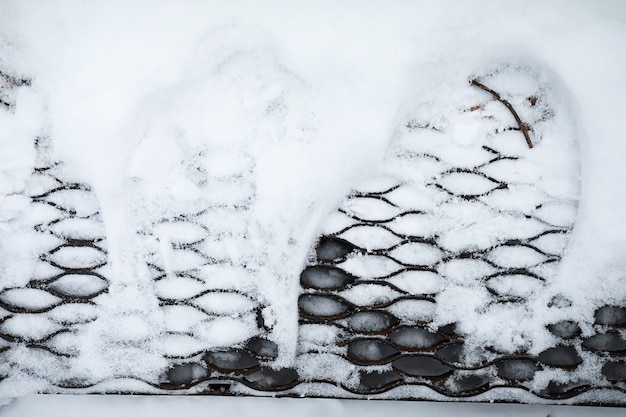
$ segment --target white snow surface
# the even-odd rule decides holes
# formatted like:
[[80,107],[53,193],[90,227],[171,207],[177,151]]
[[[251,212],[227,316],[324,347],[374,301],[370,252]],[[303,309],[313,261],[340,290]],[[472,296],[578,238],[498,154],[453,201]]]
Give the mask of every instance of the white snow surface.
[[[136,236],[138,226],[166,216],[169,209],[207,205],[236,205],[252,197],[255,201],[245,213],[220,211],[216,221],[233,240],[210,250],[258,271],[253,278],[237,275],[237,284],[219,283],[218,288],[240,287],[268,306],[264,319],[273,325],[271,337],[280,347],[277,365],[292,366],[296,356],[299,276],[315,238],[328,226],[328,215],[354,186],[376,173],[399,123],[425,93],[442,84],[453,87],[496,62],[525,62],[548,73],[571,116],[572,131],[580,145],[581,191],[575,227],[561,265],[541,305],[557,292],[566,295],[575,307],[562,314],[591,320],[596,306],[626,300],[626,225],[623,206],[626,202],[624,120],[626,112],[626,3],[619,1],[343,1],[270,2],[142,1],[4,1],[0,3],[0,69],[32,80],[32,86],[17,89],[15,113],[0,112],[0,290],[25,284],[33,266],[17,260],[33,255],[29,236],[15,235],[29,207],[23,196],[34,165],[33,137],[50,136],[55,159],[64,161],[81,181],[91,185],[100,204],[105,232],[92,225],[70,225],[88,235],[105,233],[111,269],[109,294],[98,301],[107,308],[78,344],[84,349],[76,368],[102,378],[116,374],[143,376],[158,375],[165,368],[160,353],[196,352],[195,341],[178,340],[160,348],[165,330],[185,331],[203,320],[173,307],[171,315],[157,308],[157,294],[184,298],[204,290],[197,282],[169,276],[155,285],[138,265],[150,248]],[[247,295],[235,294],[216,305],[210,293],[195,300],[218,316],[203,330],[214,347],[246,340],[251,327],[228,316],[245,316],[254,305]],[[479,323],[460,324],[481,338],[515,337],[517,312],[495,310]],[[38,340],[55,331],[54,310],[49,320],[22,317],[3,322],[7,332],[27,325],[29,339]],[[66,248],[53,253],[56,262],[72,268],[73,262],[99,264],[103,253],[93,248]],[[345,260],[344,269],[364,275],[375,265],[387,275],[400,268],[393,260],[369,256]],[[163,241],[189,243],[202,231],[164,222],[152,232]],[[27,299],[31,306],[46,308],[58,302],[51,295],[27,289],[4,293],[5,302]],[[451,302],[465,302],[460,311],[473,310],[484,294],[480,289],[458,287],[445,293]],[[346,209],[366,218],[371,212],[393,218],[395,208],[374,199]],[[397,220],[397,229],[428,235],[430,220],[413,214]],[[90,294],[100,290],[77,276],[58,282],[59,291]],[[196,156],[213,182],[205,196],[187,167]],[[415,318],[439,314],[428,306],[392,304],[388,310]],[[457,259],[440,272],[448,278],[489,268],[489,264],[468,266]],[[187,252],[163,258],[175,269],[192,269],[203,262]],[[43,387],[23,376],[0,396],[29,394]],[[461,122],[449,128],[467,142],[485,132],[474,132]],[[348,299],[377,301],[387,295],[359,290],[346,295]],[[433,251],[417,261],[398,248],[395,259],[434,263],[441,255]],[[501,280],[491,284],[515,294],[534,290]],[[463,155],[450,150],[448,163],[471,163],[482,155]],[[464,178],[480,193],[492,186],[484,177]],[[115,348],[115,340],[135,340],[142,349]],[[502,252],[501,262],[514,263],[529,257]],[[567,196],[570,191],[552,183],[538,185]],[[333,214],[333,225],[350,225],[350,219]],[[390,281],[409,286],[415,284],[400,274]],[[416,203],[411,195],[398,193],[395,201]],[[393,245],[393,236],[380,236],[381,248]],[[547,347],[537,332],[535,352]],[[423,284],[430,289],[442,284],[431,277]],[[90,311],[65,312],[75,320]],[[93,213],[92,200],[77,209]],[[537,178],[527,180],[531,199]],[[534,315],[555,314],[534,306]],[[247,240],[236,240],[245,225]],[[51,362],[44,374],[60,370]],[[29,411],[33,406],[21,402],[16,407]],[[505,198],[499,204],[517,204]],[[31,291],[26,299],[18,291]],[[468,212],[450,214],[454,219]]]

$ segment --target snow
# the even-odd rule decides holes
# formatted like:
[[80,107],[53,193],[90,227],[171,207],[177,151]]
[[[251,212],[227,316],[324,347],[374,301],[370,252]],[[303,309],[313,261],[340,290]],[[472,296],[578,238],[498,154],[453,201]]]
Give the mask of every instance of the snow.
[[424,271],[405,271],[388,279],[387,282],[388,282],[409,293],[418,294],[422,293],[427,294],[431,294],[439,292],[443,285],[443,283],[440,276],[434,272]]
[[0,297],[0,301],[10,309],[19,309],[23,308],[35,312],[44,311],[61,302],[61,299],[52,295],[45,291],[31,288],[16,288],[5,291]]
[[404,300],[400,300],[395,302],[386,309],[395,316],[408,322],[428,322],[434,318],[435,307],[431,301],[423,300],[406,299]]
[[86,323],[95,320],[97,317],[97,309],[94,305],[84,304],[66,304],[57,307],[48,313],[51,321],[61,324],[73,324]]
[[78,270],[82,268],[91,269],[106,265],[105,253],[101,250],[91,247],[64,246],[46,256],[52,265],[67,269],[74,269]]
[[430,245],[412,242],[414,243],[407,243],[390,251],[390,255],[400,263],[424,266],[432,266],[439,262],[443,257],[443,252],[439,249]]
[[402,295],[402,294],[385,285],[367,284],[359,284],[340,292],[340,296],[354,304],[365,306],[375,306],[381,304],[386,304]]
[[[33,79],[33,86],[16,89],[14,113],[0,111],[0,303],[30,310],[52,310],[35,318],[23,312],[1,323],[4,332],[39,342],[68,320],[86,325],[75,337],[83,352],[76,365],[96,380],[117,374],[157,375],[165,366],[159,355],[187,356],[207,348],[236,345],[255,335],[254,310],[259,304],[279,350],[278,365],[294,365],[297,347],[299,277],[317,235],[331,231],[366,251],[395,247],[390,258],[369,253],[351,254],[337,266],[356,276],[386,281],[409,293],[438,294],[437,307],[425,300],[401,300],[384,308],[404,321],[436,320],[440,325],[460,319],[462,329],[480,341],[497,339],[503,351],[531,343],[536,351],[548,343],[542,324],[531,319],[556,314],[587,318],[604,302],[623,302],[626,238],[622,207],[626,199],[623,160],[626,150],[622,126],[626,80],[626,9],[621,2],[480,2],[306,2],[295,6],[278,0],[262,6],[245,1],[227,5],[208,2],[29,2],[7,1],[0,6],[0,69]],[[553,87],[541,90],[559,122],[536,125],[545,154],[536,158],[514,130],[489,139],[489,146],[505,156],[523,154],[528,158],[513,171],[507,158],[479,169],[486,176],[465,172],[444,173],[452,166],[473,168],[494,157],[476,144],[499,126],[486,123],[477,130],[473,111],[445,121],[438,115],[490,97],[484,90],[463,94],[469,76],[504,62],[519,64]],[[499,294],[533,299],[528,309],[486,307],[487,291],[475,281],[502,268],[533,267],[565,249],[566,256],[544,292],[538,280],[496,276],[485,285]],[[45,174],[28,182],[36,160],[32,144],[36,136],[51,136],[52,160],[64,160],[73,180],[89,184],[93,192],[87,195],[82,188],[52,191],[59,183]],[[569,242],[554,233],[532,239],[535,248],[501,246],[483,259],[446,260],[444,250],[453,253],[472,243],[478,249],[490,248],[503,230],[522,238],[537,236],[547,225],[568,226],[575,223]],[[57,269],[108,268],[104,278],[75,271],[49,285],[62,296],[93,298],[96,304],[57,305],[58,298],[42,290],[21,288],[33,276],[42,280],[65,272]],[[387,301],[391,287],[356,285],[343,296],[359,306]],[[331,298],[305,298],[300,309],[322,315],[341,315],[351,307]],[[491,78],[492,88],[510,92],[509,100],[534,89],[509,73]],[[105,246],[61,246],[37,264],[31,259],[69,236],[86,240],[107,237]],[[329,214],[355,186],[364,193],[393,188],[409,177],[411,182],[377,196],[352,195],[340,213]],[[575,155],[580,144],[581,184],[571,181],[575,169],[554,155]],[[416,108],[425,110],[412,123],[428,123],[436,129],[397,129]],[[572,302],[567,313],[555,313],[545,305],[558,293]],[[433,236],[440,231],[438,246],[403,242],[403,235]],[[56,221],[63,211],[48,204],[30,204],[24,195],[37,196],[81,217]],[[481,111],[515,123],[500,103],[488,102]],[[37,414],[35,403],[18,399],[13,415]],[[474,196],[486,206],[468,205],[450,198],[446,191]],[[381,220],[379,229],[354,226],[356,219]],[[422,264],[438,271],[406,271],[402,264]],[[536,121],[547,108],[539,106],[521,117]],[[332,339],[331,335],[306,330],[308,341]],[[145,399],[157,416],[166,399]],[[435,152],[439,160],[424,158],[415,164],[410,155]],[[517,188],[491,191],[502,181],[518,181]],[[38,223],[48,237],[21,232]],[[443,189],[435,192],[424,186],[435,175]],[[23,382],[19,393],[36,392],[38,384]],[[191,305],[158,305],[191,297]],[[510,212],[533,213],[534,219],[515,218]],[[310,280],[332,284],[335,280],[317,275]],[[126,398],[102,405],[127,407]],[[65,341],[58,334],[53,345],[65,350]],[[36,397],[57,407],[61,399]],[[347,403],[328,402],[335,413]],[[565,141],[553,144],[554,128]],[[608,343],[621,344],[616,335],[607,335]],[[440,206],[440,218],[427,213]],[[132,339],[136,347],[116,343]],[[547,198],[559,199],[536,208]],[[183,214],[194,222],[178,221]],[[492,207],[506,212],[495,216]]]
[[29,341],[40,341],[46,338],[62,328],[43,316],[32,314],[30,315],[20,315],[8,318],[0,326],[3,332],[13,337]]
[[391,275],[402,270],[402,265],[392,259],[382,256],[357,254],[354,256],[350,257],[340,264],[341,268],[350,274],[370,279]]

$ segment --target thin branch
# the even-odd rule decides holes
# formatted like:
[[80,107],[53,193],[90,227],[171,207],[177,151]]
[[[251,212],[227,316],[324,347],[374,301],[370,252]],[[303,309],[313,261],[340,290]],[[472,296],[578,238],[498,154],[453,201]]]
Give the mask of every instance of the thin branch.
[[509,110],[515,119],[518,125],[520,130],[523,134],[527,143],[529,148],[533,148],[533,144],[530,138],[529,132],[529,128],[527,124],[523,123],[519,116],[511,104],[506,100],[501,97],[497,92],[493,90],[481,83],[477,79],[473,79],[470,83],[475,86],[476,86],[489,93],[497,100],[506,106]]

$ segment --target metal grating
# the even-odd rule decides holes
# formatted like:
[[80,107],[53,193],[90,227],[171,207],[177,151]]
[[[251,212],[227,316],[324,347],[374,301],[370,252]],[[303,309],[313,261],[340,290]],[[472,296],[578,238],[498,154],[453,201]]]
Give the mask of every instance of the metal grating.
[[[302,294],[299,300],[302,345],[306,354],[351,363],[358,374],[356,380],[337,379],[324,382],[340,384],[344,390],[367,397],[411,386],[427,387],[448,399],[474,397],[492,391],[495,398],[509,401],[517,388],[544,400],[567,400],[592,390],[609,390],[614,401],[624,393],[626,378],[624,359],[626,340],[620,329],[626,322],[626,308],[619,305],[604,306],[595,312],[594,335],[582,338],[578,318],[547,321],[546,327],[556,340],[554,345],[536,354],[531,354],[522,348],[514,352],[499,350],[495,343],[478,346],[471,343],[471,335],[460,331],[454,322],[436,326],[432,320],[439,293],[443,287],[469,281],[488,290],[489,299],[481,308],[518,306],[523,312],[529,296],[511,289],[533,287],[540,292],[548,283],[560,261],[574,223],[577,201],[543,189],[520,207],[507,207],[507,203],[523,193],[525,185],[510,179],[512,171],[524,171],[524,153],[511,153],[509,140],[524,140],[530,150],[541,141],[531,139],[534,124],[548,122],[554,113],[540,102],[541,93],[517,99],[525,107],[543,107],[537,119],[524,123],[511,103],[486,85],[494,73],[483,78],[470,80],[470,85],[482,90],[511,113],[516,124],[494,130],[492,145],[473,150],[472,163],[459,167],[446,161],[445,148],[435,145],[429,152],[399,151],[395,158],[409,160],[413,165],[431,167],[423,190],[393,179],[379,179],[354,190],[331,217],[317,245],[314,259],[301,275]],[[442,226],[436,219],[455,206],[469,212],[487,213],[479,227],[490,227],[501,218],[507,226],[498,230],[497,239],[483,243],[478,229],[463,238],[449,223]],[[405,136],[419,129],[447,141],[442,131],[428,123],[407,122]],[[571,301],[557,294],[547,306],[554,311],[571,306]],[[333,335],[331,343],[310,341],[307,332]],[[483,111],[487,104],[482,102],[463,110],[467,112]],[[555,211],[571,213],[556,220]],[[474,181],[480,187],[464,187]],[[404,394],[400,398],[421,398]],[[380,296],[364,297],[365,292]],[[499,165],[508,169],[495,169]]]
[[[470,279],[484,286],[490,297],[487,306],[525,305],[529,296],[510,291],[511,283],[523,282],[540,290],[546,286],[560,261],[574,223],[577,202],[542,190],[525,209],[509,209],[506,200],[523,186],[510,179],[508,168],[524,162],[524,156],[494,144],[474,150],[471,164],[456,165],[435,149],[428,152],[402,149],[392,156],[400,162],[427,168],[426,203],[410,204],[425,200],[407,181],[384,178],[354,190],[331,217],[315,247],[315,254],[300,277],[302,292],[299,298],[299,351],[293,368],[273,367],[279,348],[270,338],[272,330],[263,320],[264,303],[247,282],[261,267],[229,255],[225,247],[246,240],[250,227],[236,228],[228,221],[233,215],[245,217],[255,199],[252,158],[239,171],[218,175],[207,172],[201,162],[205,152],[194,152],[187,167],[190,178],[211,197],[220,184],[242,187],[234,199],[208,198],[197,207],[176,206],[165,200],[160,216],[138,226],[137,234],[150,249],[145,257],[164,317],[185,314],[189,322],[167,328],[163,336],[164,356],[170,366],[158,380],[142,380],[152,393],[258,395],[425,399],[437,394],[442,401],[469,397],[477,400],[526,401],[515,393],[522,390],[541,400],[624,403],[626,390],[626,306],[609,304],[595,311],[594,334],[582,336],[580,318],[548,321],[545,326],[558,342],[537,354],[499,351],[494,345],[474,346],[456,324],[434,325],[431,318],[442,287],[458,281],[453,271],[477,271]],[[100,305],[94,299],[110,290],[109,263],[100,205],[90,187],[69,174],[62,163],[49,161],[44,138],[35,142],[40,161],[33,173],[30,198],[34,221],[30,232],[40,254],[35,275],[23,286],[4,288],[0,294],[0,354],[3,376],[20,371],[42,379],[61,392],[99,392],[97,382],[71,376],[71,360],[80,352],[74,338],[98,317]],[[530,147],[540,147],[540,138],[534,136],[533,126],[549,121],[553,115],[536,94],[524,98],[521,110],[489,86],[490,75],[470,80],[471,87],[484,92],[484,100],[462,111],[480,113],[493,103],[509,111],[516,123],[492,132],[494,136],[516,135]],[[511,226],[495,240],[481,244],[460,242],[433,221],[438,210],[461,207],[478,209]],[[215,349],[205,330],[215,320],[229,320],[249,328],[247,339]],[[0,96],[5,109],[12,112],[12,88],[28,82],[3,75]],[[422,132],[444,135],[438,127],[413,119],[402,128],[407,135]],[[556,295],[548,306],[556,311],[568,307],[570,300]],[[44,361],[54,362],[54,369],[68,369],[68,376],[41,371]],[[215,283],[204,279],[213,272],[225,273],[233,279]],[[554,209],[572,213],[569,221],[553,222]],[[29,326],[48,328],[43,339],[29,336]],[[195,342],[193,352],[176,349],[178,339]],[[193,294],[178,295],[170,289],[183,286],[195,289]],[[42,363],[24,363],[23,350]],[[242,307],[231,309],[217,308],[225,303]],[[509,259],[532,259],[527,263],[517,263]],[[114,391],[132,393],[138,390],[121,388]],[[537,114],[536,119],[524,119],[524,114]],[[465,190],[459,183],[472,185]]]
[[[58,369],[70,369],[69,360],[77,356],[80,349],[75,338],[88,324],[98,318],[98,308],[94,299],[107,291],[110,281],[106,278],[107,254],[104,228],[99,211],[99,203],[88,185],[77,181],[66,172],[62,163],[52,163],[45,157],[45,153],[41,153],[30,183],[31,217],[34,224],[32,233],[24,232],[33,241],[34,253],[39,253],[31,278],[25,285],[5,288],[0,292],[0,306],[6,313],[0,320],[0,338],[7,343],[2,349],[3,359],[12,371],[37,375],[51,383],[60,386],[68,385],[67,376],[50,373],[43,364],[54,363]],[[43,139],[38,139],[36,146],[41,150]],[[31,328],[39,329],[38,336],[31,332]],[[23,360],[28,356],[33,362]]]
[[[155,247],[148,255],[148,266],[152,272],[160,307],[168,324],[163,344],[172,348],[164,356],[170,363],[170,369],[152,386],[177,392],[190,388],[198,392],[229,392],[231,385],[239,383],[256,390],[273,391],[289,388],[296,382],[297,375],[293,369],[272,370],[271,363],[278,355],[278,346],[267,338],[271,329],[264,321],[263,310],[265,306],[257,293],[253,281],[259,267],[251,260],[241,256],[237,248],[245,244],[255,229],[248,216],[256,199],[256,192],[252,178],[254,174],[254,161],[250,158],[238,161],[237,168],[223,172],[210,172],[202,162],[206,152],[200,151],[190,156],[187,171],[194,182],[205,194],[206,198],[198,206],[173,208],[169,201],[165,215],[139,231]],[[221,341],[216,326],[236,327],[249,336],[244,341]],[[181,351],[176,347],[179,339],[196,347],[193,351]],[[179,287],[191,288],[192,294],[175,295],[170,289]],[[227,159],[231,156],[211,151],[212,158]]]

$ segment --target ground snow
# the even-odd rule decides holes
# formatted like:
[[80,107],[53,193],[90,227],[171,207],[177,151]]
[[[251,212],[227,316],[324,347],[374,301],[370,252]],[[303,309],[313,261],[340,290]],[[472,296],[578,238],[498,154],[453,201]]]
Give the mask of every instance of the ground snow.
[[[575,230],[550,293],[538,297],[535,314],[554,314],[543,307],[555,292],[566,294],[576,308],[561,314],[590,318],[597,304],[624,301],[626,234],[622,205],[626,199],[623,162],[626,144],[622,139],[626,86],[626,9],[621,2],[481,2],[310,2],[297,4],[240,2],[227,6],[209,2],[4,2],[0,8],[0,61],[3,69],[33,79],[33,87],[17,89],[15,115],[0,113],[0,228],[15,240],[0,239],[2,288],[21,285],[31,272],[28,263],[7,260],[28,259],[31,243],[10,233],[29,219],[19,219],[29,204],[15,193],[23,193],[34,163],[33,137],[51,136],[55,159],[62,160],[93,188],[101,206],[112,269],[110,291],[99,300],[108,309],[82,337],[80,346],[86,354],[76,366],[97,378],[128,372],[139,376],[157,374],[164,366],[159,353],[174,348],[160,346],[164,329],[192,329],[194,319],[181,311],[164,312],[157,309],[157,293],[182,298],[202,290],[170,276],[153,286],[147,271],[136,266],[150,250],[160,251],[169,268],[191,270],[203,262],[192,253],[167,254],[136,237],[137,228],[166,216],[172,205],[190,210],[203,205],[237,205],[254,198],[253,208],[244,214],[224,210],[213,218],[226,235],[243,236],[238,227],[245,225],[249,240],[221,241],[211,252],[256,269],[256,276],[237,275],[237,285],[270,307],[264,313],[280,350],[279,365],[291,365],[296,352],[298,278],[315,237],[325,228],[350,224],[350,219],[328,214],[357,182],[382,173],[380,163],[400,119],[432,90],[441,95],[497,62],[520,62],[547,70],[562,106],[571,110],[570,125],[581,146],[582,188]],[[247,314],[252,306],[247,295],[233,294],[226,305],[215,305],[208,295],[194,301],[217,314],[207,336],[216,347],[246,339],[250,328],[228,317]],[[479,321],[460,325],[486,341],[497,336],[512,350],[522,342],[515,329],[519,311],[495,309]],[[485,132],[472,131],[462,119],[447,129],[461,141],[445,151],[448,164],[473,163],[485,155],[463,153],[463,146]],[[540,189],[568,196],[573,190],[520,173],[508,173],[530,185],[519,202],[495,195],[492,203],[520,207]],[[395,261],[370,255],[346,260],[342,268],[365,276],[373,266],[390,274],[399,267]],[[460,311],[474,311],[485,295],[480,289],[455,287],[444,293],[437,305],[466,300]],[[99,264],[102,254],[96,248],[64,249],[53,253],[55,262],[71,267],[77,260]],[[458,260],[438,271],[453,282],[484,271],[488,264]],[[196,231],[168,222],[152,231],[164,242],[193,242]],[[395,208],[374,199],[344,208],[359,216],[394,216]],[[412,214],[389,224],[394,231],[427,235],[431,221]],[[519,257],[520,248],[504,248],[492,262],[514,266],[520,258],[538,263],[540,254]],[[60,291],[74,294],[98,292],[78,276],[57,283]],[[484,218],[480,231],[504,227],[478,213],[450,209],[449,221]],[[484,177],[465,177],[444,186],[471,188],[478,194],[494,186]],[[49,321],[30,323],[29,337],[40,340],[55,328],[52,312]],[[427,308],[396,303],[387,308],[400,315],[434,314]],[[214,181],[206,195],[193,172],[198,163]],[[345,294],[347,299],[377,301],[387,296],[380,287],[367,294]],[[56,303],[54,297],[30,292],[29,304],[43,307]],[[491,284],[500,291],[522,294],[525,290],[503,280]],[[439,167],[401,167],[398,172],[421,176]],[[398,193],[392,196],[399,207],[417,202],[415,195]],[[114,340],[135,339],[138,349],[112,349]],[[75,208],[86,216],[95,210],[92,200]],[[389,280],[410,290],[411,280],[399,275]],[[72,226],[91,236],[103,231],[77,224]],[[508,171],[504,166],[492,165],[489,176]],[[434,251],[418,262],[434,262],[440,255]],[[441,323],[459,312],[439,311]],[[38,386],[23,386],[8,394],[30,392]],[[546,251],[559,250],[558,243],[545,240]],[[395,256],[400,262],[411,256],[399,248]],[[183,353],[196,346],[178,339]],[[436,289],[440,283],[430,277],[424,286]],[[89,316],[89,311],[73,311],[65,316]],[[503,86],[525,87],[504,78]],[[6,321],[6,330],[25,324]],[[541,332],[531,322],[524,331]],[[440,108],[432,104],[433,124]],[[547,222],[568,218],[567,212]]]

